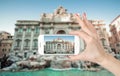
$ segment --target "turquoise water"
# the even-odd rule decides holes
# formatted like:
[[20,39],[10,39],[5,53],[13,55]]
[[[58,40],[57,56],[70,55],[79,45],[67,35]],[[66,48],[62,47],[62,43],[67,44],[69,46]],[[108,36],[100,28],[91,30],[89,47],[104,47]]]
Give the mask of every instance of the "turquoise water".
[[25,72],[0,72],[0,76],[115,76],[109,72],[105,70],[103,70],[96,72],[85,71],[81,71],[76,69],[63,71],[54,71],[49,69],[46,69],[37,71]]

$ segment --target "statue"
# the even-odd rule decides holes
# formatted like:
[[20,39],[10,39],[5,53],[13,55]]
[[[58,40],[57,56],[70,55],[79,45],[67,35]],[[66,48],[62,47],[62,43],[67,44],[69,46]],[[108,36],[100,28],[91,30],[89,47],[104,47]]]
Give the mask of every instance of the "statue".
[[67,14],[67,10],[65,9],[61,6],[55,11],[55,15],[60,15]]

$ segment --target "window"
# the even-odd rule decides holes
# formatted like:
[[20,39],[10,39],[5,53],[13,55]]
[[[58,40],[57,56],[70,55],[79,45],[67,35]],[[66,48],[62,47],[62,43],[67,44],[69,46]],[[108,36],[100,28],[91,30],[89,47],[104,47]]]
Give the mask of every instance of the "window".
[[27,52],[25,52],[24,55],[25,59],[27,56]]
[[5,48],[4,51],[7,51]]
[[120,44],[116,44],[117,48],[118,46],[119,48]]
[[23,32],[23,28],[19,28],[18,31],[19,33]]
[[15,52],[15,56],[19,55],[18,54],[18,52]]
[[9,45],[12,46],[12,44]]
[[4,52],[4,49],[1,50]]
[[26,32],[29,32],[27,33],[31,32],[31,28],[29,27],[28,27]]
[[35,33],[39,33],[40,30],[39,27],[35,27]]
[[25,42],[25,47],[28,47],[30,43],[30,40],[26,39]]
[[33,42],[33,47],[38,47],[38,40],[36,38]]
[[21,42],[22,41],[18,39],[17,41],[16,39],[16,46],[19,47],[20,47]]
[[36,52],[34,52],[33,55],[36,55]]

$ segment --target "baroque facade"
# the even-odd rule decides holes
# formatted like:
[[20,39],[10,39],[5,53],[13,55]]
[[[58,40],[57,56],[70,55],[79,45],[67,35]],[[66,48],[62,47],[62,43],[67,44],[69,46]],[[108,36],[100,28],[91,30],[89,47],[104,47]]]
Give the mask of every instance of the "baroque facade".
[[[53,13],[43,13],[41,16],[40,21],[30,20],[18,20],[15,25],[16,25],[15,30],[14,39],[13,43],[12,50],[15,55],[19,55],[20,54],[25,57],[27,57],[31,55],[32,54],[37,54],[38,48],[38,36],[41,34],[69,34],[70,31],[75,30],[80,30],[81,27],[77,25],[79,24],[77,22],[76,24],[76,19],[74,18],[73,13],[68,13],[67,10],[62,7],[57,8]],[[83,51],[84,49],[84,42],[81,38],[80,40],[80,50]],[[102,41],[105,45],[105,46],[108,45],[106,38],[103,39],[105,40],[101,39]],[[93,25],[95,22],[95,21],[90,20]],[[106,31],[103,29],[101,29],[105,31],[100,33],[104,33]],[[100,25],[98,22],[97,25]],[[100,27],[102,26],[97,26]]]

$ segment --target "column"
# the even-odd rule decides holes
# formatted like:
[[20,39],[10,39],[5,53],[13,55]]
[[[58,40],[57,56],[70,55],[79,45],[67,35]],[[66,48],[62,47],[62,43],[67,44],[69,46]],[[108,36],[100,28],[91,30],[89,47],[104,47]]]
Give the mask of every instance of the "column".
[[34,28],[32,28],[30,41],[30,51],[32,51],[33,43],[34,32]]
[[25,33],[26,29],[24,27],[23,32],[23,33],[21,45],[21,51],[23,51],[24,43]]

